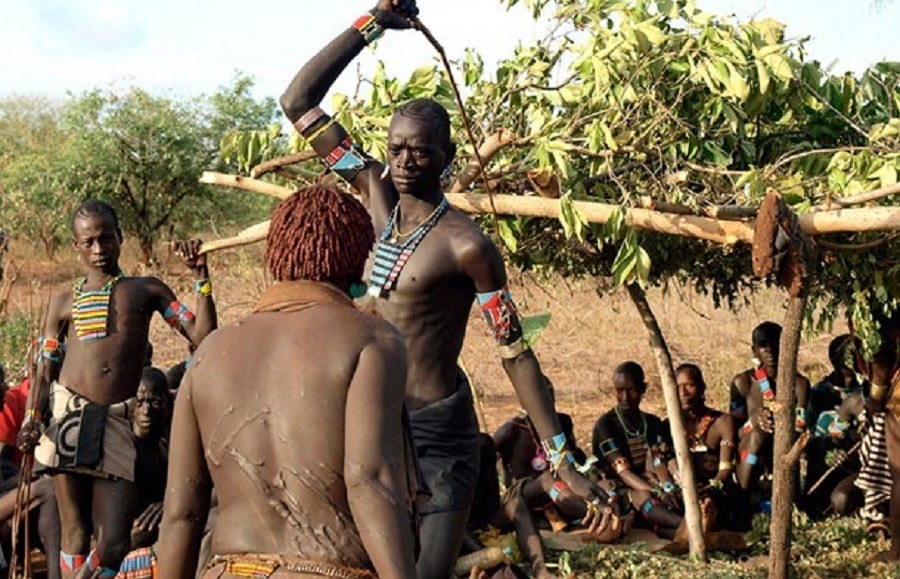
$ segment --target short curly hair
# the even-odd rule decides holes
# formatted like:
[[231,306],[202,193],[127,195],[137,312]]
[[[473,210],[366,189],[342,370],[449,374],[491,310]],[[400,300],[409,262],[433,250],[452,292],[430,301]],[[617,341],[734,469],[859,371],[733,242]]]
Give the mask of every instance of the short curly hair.
[[362,279],[365,263],[374,241],[373,225],[367,211],[358,200],[331,187],[319,184],[298,191],[281,203],[272,215],[265,258],[268,269],[276,281],[307,280],[329,282],[345,290]]

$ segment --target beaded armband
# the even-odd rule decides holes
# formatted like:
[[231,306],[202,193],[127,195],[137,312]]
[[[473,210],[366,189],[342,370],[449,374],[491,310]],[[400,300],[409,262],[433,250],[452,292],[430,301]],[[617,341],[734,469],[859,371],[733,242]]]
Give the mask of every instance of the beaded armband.
[[553,502],[556,503],[558,502],[560,497],[567,487],[564,482],[556,480],[548,492],[548,495]]
[[324,118],[328,118],[328,116],[320,107],[316,106],[311,109],[302,115],[294,124],[295,127],[298,132],[305,137],[307,137],[306,132],[308,130],[319,121]]
[[40,353],[42,359],[57,363],[61,361],[62,345],[58,339],[45,337],[39,337]]
[[[329,153],[322,158],[328,169],[350,184],[372,158],[355,143],[354,143],[349,134]],[[315,135],[308,137],[309,141],[318,136],[319,130]],[[327,122],[324,127],[328,126]]]
[[720,461],[718,464],[718,470],[721,471],[732,470],[732,465],[730,461]]
[[888,389],[886,386],[875,384],[873,383],[870,390],[870,398],[875,401],[878,402],[882,401],[886,397]]
[[163,316],[166,322],[172,327],[178,330],[182,325],[195,319],[194,314],[185,306],[176,300],[171,302],[164,312]]
[[553,437],[540,441],[547,457],[551,474],[555,477],[562,466],[566,463],[575,465],[575,459],[571,452],[566,449],[567,440],[564,433],[559,433]]
[[517,311],[507,284],[501,288],[493,291],[476,293],[476,297],[486,320],[494,334],[502,358],[507,359],[515,358],[530,348],[525,342],[518,324],[514,324],[514,320],[517,320]]
[[202,279],[200,280],[194,280],[193,285],[194,293],[199,296],[204,297],[208,297],[212,295],[212,287],[211,283],[209,279]]
[[795,409],[795,425],[794,423],[795,430],[800,431],[806,430],[807,426],[807,409],[804,407],[799,407]]
[[366,44],[371,44],[376,40],[381,37],[384,31],[384,27],[378,23],[374,15],[370,13],[368,13],[354,20],[353,26],[360,34],[363,38]]
[[754,453],[749,452],[749,450],[743,449],[740,454],[741,461],[747,464],[752,466],[758,464],[758,455]]

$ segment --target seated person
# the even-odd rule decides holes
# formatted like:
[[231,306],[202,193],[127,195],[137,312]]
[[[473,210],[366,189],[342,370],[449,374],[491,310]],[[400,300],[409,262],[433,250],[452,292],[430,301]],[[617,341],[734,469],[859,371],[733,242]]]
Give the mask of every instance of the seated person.
[[[736,375],[731,382],[731,411],[736,423],[740,425],[739,460],[736,470],[739,485],[746,491],[758,490],[759,474],[758,469],[763,466],[770,472],[772,467],[771,447],[774,427],[773,410],[775,398],[781,330],[781,326],[772,322],[762,322],[752,331],[752,349],[755,366]],[[807,430],[807,405],[810,387],[809,380],[798,373],[794,385],[797,396],[797,405],[795,411],[795,430],[802,431]]]
[[0,493],[15,487],[21,459],[21,455],[16,446],[16,438],[26,413],[26,405],[29,389],[29,381],[26,376],[15,388],[8,388],[5,368],[0,363],[0,406],[2,410],[0,414]]
[[[685,429],[696,483],[701,501],[707,498],[712,501],[720,523],[727,517],[728,508],[735,497],[735,487],[733,473],[733,456],[736,436],[732,417],[728,414],[709,408],[705,402],[706,385],[700,368],[693,364],[681,364],[676,368],[675,372]],[[673,459],[669,461],[670,470],[678,476],[678,463]],[[667,432],[668,421],[663,425]]]
[[137,393],[133,421],[133,431],[136,439],[137,461],[135,466],[136,500],[136,512],[140,514],[133,521],[131,537],[131,550],[120,567],[120,574],[127,573],[128,579],[150,579],[156,566],[154,553],[151,547],[157,539],[162,515],[167,473],[168,443],[171,403],[166,377],[160,369],[145,366]]
[[[21,463],[21,454],[16,447],[16,438],[26,415],[26,403],[29,391],[29,378],[25,378],[14,388],[8,389],[5,370],[0,364],[0,404],[2,408],[0,415],[0,469],[3,477],[0,486],[0,520],[2,527],[0,533],[1,557],[9,561],[11,557],[11,539],[14,514],[16,507],[19,467]],[[32,534],[38,536],[47,561],[47,579],[56,579],[60,578],[59,556],[59,520],[52,480],[48,477],[35,474],[31,483],[28,524],[35,528],[37,532]]]
[[[669,539],[675,538],[676,530],[683,529],[683,517],[680,513],[677,488],[671,478],[659,449],[663,445],[666,438],[662,421],[654,415],[642,412],[639,407],[647,387],[643,370],[639,364],[629,361],[616,367],[613,378],[618,405],[598,419],[593,429],[592,450],[606,476],[617,481],[620,486],[625,488],[632,506],[638,509],[660,536]],[[679,534],[677,539],[686,541],[686,535]]]
[[[848,455],[860,439],[858,417],[864,406],[862,385],[858,381],[855,373],[847,364],[854,346],[850,334],[844,334],[833,339],[829,345],[829,358],[833,371],[815,386],[810,393],[809,410],[809,420],[812,427],[812,436],[806,448],[807,465],[806,484],[808,488],[806,500],[808,509],[818,515],[830,504],[836,514],[847,515],[860,506],[862,501],[862,493],[853,486],[861,465],[857,454]],[[832,465],[840,465],[822,480]]]
[[[506,422],[495,432],[493,439],[501,460],[504,484],[509,488],[518,483],[522,488],[522,495],[532,508],[548,504],[552,498],[563,499],[560,493],[562,486],[551,475],[546,455],[530,417],[524,412]],[[582,519],[585,514],[585,502],[571,493],[566,491],[564,500],[555,501],[564,518],[569,522]],[[566,438],[566,447],[571,449],[577,464],[583,464],[586,458],[584,453],[577,445],[573,430],[573,420],[568,414],[558,413],[557,415]],[[552,397],[555,393],[551,382],[544,376]]]
[[501,498],[497,468],[497,454],[493,439],[487,434],[479,433],[481,467],[467,527],[468,531],[464,541],[462,553],[472,552],[484,548],[477,538],[477,532],[487,530],[489,526],[505,532],[514,531],[519,550],[530,565],[533,578],[550,579],[556,577],[547,570],[543,544],[531,512],[521,494],[521,485],[512,486]]

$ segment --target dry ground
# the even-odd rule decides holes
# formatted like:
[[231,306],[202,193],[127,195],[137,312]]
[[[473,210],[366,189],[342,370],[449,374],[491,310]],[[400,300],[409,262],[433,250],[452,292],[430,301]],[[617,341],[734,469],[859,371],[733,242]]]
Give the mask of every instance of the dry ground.
[[[551,321],[535,348],[543,368],[556,386],[558,409],[573,415],[580,444],[589,447],[592,422],[615,403],[610,379],[616,364],[633,359],[644,366],[650,386],[644,405],[648,410],[664,413],[658,374],[648,343],[647,334],[625,291],[597,295],[598,280],[541,280],[530,274],[511,275],[512,291],[524,315],[551,312]],[[674,287],[665,292],[655,288],[648,295],[676,363],[688,360],[701,365],[710,388],[708,396],[713,407],[724,408],[727,403],[727,385],[732,375],[748,367],[750,355],[749,335],[754,325],[763,320],[781,321],[784,310],[784,294],[768,289],[748,297],[747,303],[736,312],[715,308],[711,299],[683,287]],[[481,395],[487,430],[492,431],[519,408],[512,387],[504,374],[490,336],[480,314],[473,308],[462,359]],[[228,324],[247,314],[268,281],[262,270],[262,249],[258,246],[218,253],[210,259],[220,324]],[[38,251],[13,244],[12,261],[23,266],[12,293],[10,311],[38,311],[44,308],[52,292],[68,288],[81,269],[76,259],[65,249],[57,262],[37,259]],[[156,366],[167,367],[188,354],[184,341],[156,317],[151,330]],[[814,382],[827,372],[827,345],[834,334],[823,334],[806,338],[801,346],[799,366]],[[191,276],[173,257],[162,252],[160,267],[154,271],[190,302]],[[122,265],[131,276],[152,273],[138,265],[130,248],[126,244]]]

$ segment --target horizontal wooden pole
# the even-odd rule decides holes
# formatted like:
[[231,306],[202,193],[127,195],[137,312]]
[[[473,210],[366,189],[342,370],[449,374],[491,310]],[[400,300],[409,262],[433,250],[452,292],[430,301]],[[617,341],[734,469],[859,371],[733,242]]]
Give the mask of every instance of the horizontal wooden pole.
[[[625,224],[637,229],[696,238],[722,244],[752,243],[754,223],[724,220],[694,215],[685,215],[638,208],[628,208],[625,214]],[[900,207],[881,206],[876,207],[812,211],[798,217],[801,232],[813,236],[834,233],[844,233],[870,231],[900,231]],[[560,200],[533,196],[494,194],[493,203],[498,215],[529,216],[559,219]],[[200,180],[204,183],[238,188],[284,199],[294,193],[294,189],[246,177],[205,171]],[[492,214],[491,200],[488,195],[481,193],[446,193],[449,203],[461,211],[470,214]],[[606,223],[620,207],[610,204],[574,200],[573,205],[589,223]]]

